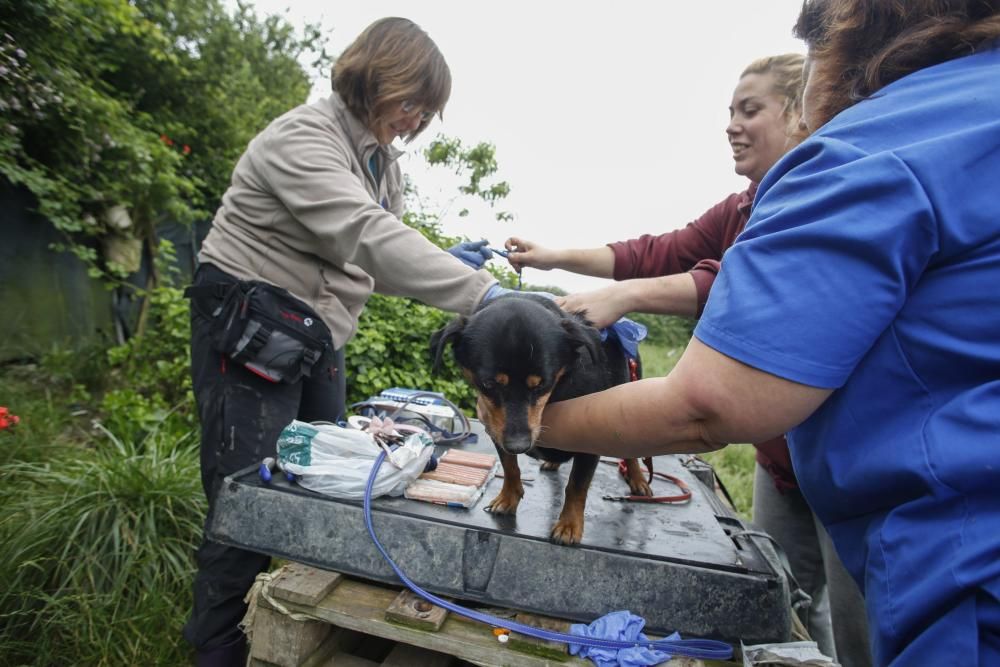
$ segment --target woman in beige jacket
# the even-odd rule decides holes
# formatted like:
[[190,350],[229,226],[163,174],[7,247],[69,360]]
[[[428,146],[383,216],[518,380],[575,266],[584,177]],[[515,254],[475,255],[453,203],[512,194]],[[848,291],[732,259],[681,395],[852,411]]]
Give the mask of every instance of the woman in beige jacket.
[[[403,223],[403,181],[393,142],[398,136],[409,142],[424,130],[434,115],[440,115],[450,95],[451,73],[438,48],[422,29],[404,18],[386,18],[373,23],[343,53],[334,66],[331,96],[296,108],[276,119],[253,140],[238,162],[199,257],[201,264],[192,289],[192,373],[200,420],[202,482],[211,507],[223,477],[274,454],[278,434],[291,420],[334,420],[344,415],[343,348],[355,331],[361,311],[372,292],[410,297],[451,312],[471,313],[497,283],[488,272],[474,270]],[[199,665],[236,665],[245,662],[245,641],[238,625],[246,609],[242,599],[258,573],[269,567],[269,557],[203,540],[198,552],[193,611],[183,634],[197,648]]]

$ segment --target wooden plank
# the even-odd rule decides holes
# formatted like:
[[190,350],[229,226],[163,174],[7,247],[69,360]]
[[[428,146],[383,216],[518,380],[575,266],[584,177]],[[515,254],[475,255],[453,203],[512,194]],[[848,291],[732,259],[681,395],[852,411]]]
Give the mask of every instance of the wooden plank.
[[275,576],[270,585],[270,594],[276,599],[306,605],[314,605],[325,597],[339,582],[344,576],[339,573],[320,569],[297,563],[288,563],[275,572]]
[[[511,649],[563,662],[567,653],[567,648],[565,644],[549,640],[542,640],[518,633],[511,632],[508,643]],[[564,633],[569,632],[570,623],[564,620],[522,612],[515,614],[514,620],[519,623],[549,631]]]
[[431,604],[408,589],[403,589],[392,602],[385,613],[386,620],[417,629],[433,632],[439,631],[449,612],[441,607]]

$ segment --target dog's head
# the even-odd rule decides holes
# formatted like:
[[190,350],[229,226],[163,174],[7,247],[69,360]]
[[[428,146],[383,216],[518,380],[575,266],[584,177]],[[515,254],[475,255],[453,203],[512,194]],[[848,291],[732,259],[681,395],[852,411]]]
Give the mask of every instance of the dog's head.
[[579,316],[565,313],[548,298],[528,293],[503,295],[488,302],[470,317],[459,317],[432,335],[430,344],[435,370],[439,367],[445,346],[452,345],[455,357],[465,376],[478,392],[477,409],[487,431],[496,444],[511,454],[524,453],[533,446],[540,433],[542,410],[561,381],[580,367],[595,364],[603,355],[599,333]]

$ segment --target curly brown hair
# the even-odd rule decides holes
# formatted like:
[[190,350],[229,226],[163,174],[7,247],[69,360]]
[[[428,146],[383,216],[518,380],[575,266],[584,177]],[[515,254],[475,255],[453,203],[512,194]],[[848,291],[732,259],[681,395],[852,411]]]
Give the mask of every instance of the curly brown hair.
[[[366,28],[343,52],[336,61],[331,76],[333,90],[338,93],[348,109],[368,127],[374,129],[377,123],[397,110],[402,103],[407,102],[441,117],[451,91],[451,75],[449,67],[437,46],[419,26],[405,18],[390,17],[376,21]],[[404,138],[409,143],[426,128],[429,120],[425,120],[411,133]]]
[[799,17],[794,27],[794,34],[806,42],[812,67],[809,84],[811,101],[809,113],[819,127],[841,111],[868,97],[885,86],[915,71],[952,59],[971,54],[988,41],[1000,37],[1000,0],[805,0]]

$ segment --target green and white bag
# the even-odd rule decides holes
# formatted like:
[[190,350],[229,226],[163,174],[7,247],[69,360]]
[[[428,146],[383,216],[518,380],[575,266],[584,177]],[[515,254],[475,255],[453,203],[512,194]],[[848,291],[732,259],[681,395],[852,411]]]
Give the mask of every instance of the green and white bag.
[[[377,457],[383,449],[373,436],[366,431],[329,424],[311,424],[295,420],[284,428],[277,442],[278,466],[284,471],[294,474],[301,486],[333,498],[354,500],[363,499],[369,475]],[[382,463],[372,488],[372,499],[383,495],[400,496],[408,484],[423,472],[434,450],[432,439],[424,433],[415,433],[408,436]]]

